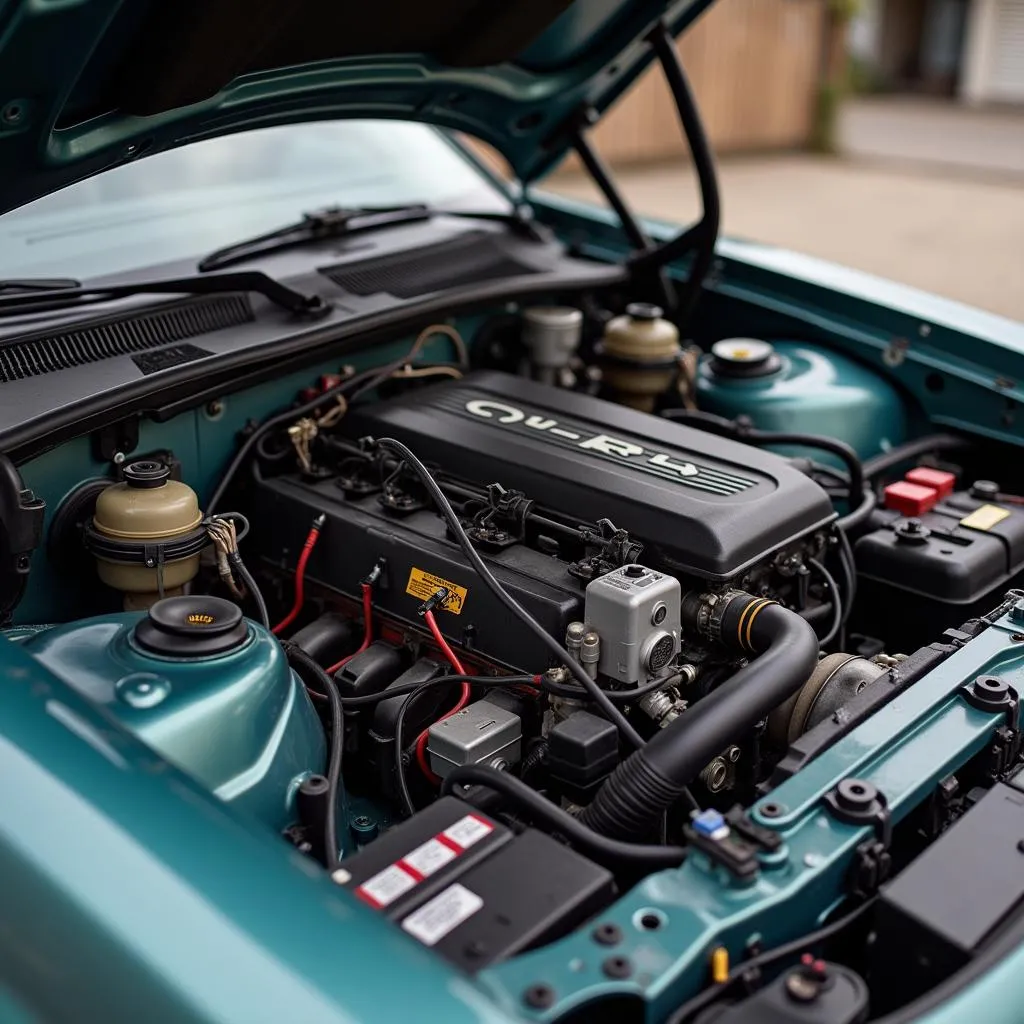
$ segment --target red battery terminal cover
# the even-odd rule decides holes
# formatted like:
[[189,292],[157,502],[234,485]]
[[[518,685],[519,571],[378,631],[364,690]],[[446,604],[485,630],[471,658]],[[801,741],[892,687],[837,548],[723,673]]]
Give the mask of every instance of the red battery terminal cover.
[[884,490],[884,503],[886,508],[898,512],[905,517],[918,517],[930,511],[940,500],[940,493],[934,488],[906,481],[901,481],[888,485]]
[[953,492],[956,482],[956,476],[952,473],[926,467],[918,467],[905,474],[905,481],[917,485],[934,489],[938,494],[940,499],[947,497]]

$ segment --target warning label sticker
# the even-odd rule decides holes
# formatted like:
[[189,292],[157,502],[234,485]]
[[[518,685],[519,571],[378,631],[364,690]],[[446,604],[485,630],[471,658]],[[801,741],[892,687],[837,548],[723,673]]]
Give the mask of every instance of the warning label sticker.
[[377,908],[387,906],[418,883],[419,879],[397,864],[392,864],[366,881],[356,889],[356,894]]
[[473,815],[467,815],[441,833],[442,837],[455,845],[461,850],[467,849],[488,835],[494,829],[489,823]]
[[456,883],[449,887],[402,921],[402,928],[425,945],[432,946],[481,909],[484,904],[483,899],[460,884]]
[[1010,511],[995,505],[986,504],[981,506],[960,521],[960,525],[966,527],[977,530],[988,531],[1011,515]]
[[432,838],[402,858],[401,863],[403,867],[410,868],[424,878],[434,873],[457,856],[457,852],[436,838]]
[[406,588],[406,593],[421,600],[425,600],[434,597],[442,587],[448,592],[446,597],[439,607],[454,614],[461,614],[468,593],[467,589],[445,579],[413,566],[411,570]]

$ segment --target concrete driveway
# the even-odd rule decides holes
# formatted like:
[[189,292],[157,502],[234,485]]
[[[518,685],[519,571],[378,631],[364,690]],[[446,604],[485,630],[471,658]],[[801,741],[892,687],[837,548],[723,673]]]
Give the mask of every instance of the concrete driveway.
[[[1024,322],[1024,116],[1000,116],[990,137],[1000,140],[999,150],[1010,167],[974,168],[901,153],[866,151],[899,137],[898,125],[881,132],[858,124],[858,148],[849,156],[835,158],[795,155],[722,159],[720,166],[724,232],[789,248],[902,282]],[[692,220],[700,209],[690,167],[682,164],[619,170],[617,176],[633,208],[642,213],[679,221]],[[550,180],[552,190],[578,197],[596,197],[584,176],[565,174]],[[917,140],[915,145],[956,153],[958,139],[947,134],[944,146],[938,146],[942,131],[933,127],[928,139]],[[1021,174],[1014,171],[1016,141],[1002,138],[1008,131],[1020,131]]]

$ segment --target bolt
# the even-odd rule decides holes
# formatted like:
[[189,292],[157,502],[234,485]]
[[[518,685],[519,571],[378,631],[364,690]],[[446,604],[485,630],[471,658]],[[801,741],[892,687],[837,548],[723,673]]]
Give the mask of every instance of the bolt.
[[598,925],[592,932],[592,937],[598,944],[610,946],[615,945],[622,940],[622,932],[618,925],[610,922],[606,922]]
[[1019,623],[1024,623],[1024,599],[1018,599],[1010,609],[1009,616],[1012,621]]
[[208,403],[205,410],[208,417],[213,418],[219,417],[224,411],[224,403],[220,400],[213,400]]
[[116,451],[113,456],[112,460],[114,464],[120,466],[125,462],[126,457],[125,453],[120,451]]
[[777,818],[781,817],[785,814],[787,809],[785,805],[773,802],[762,804],[759,809],[762,816],[766,818]]
[[633,969],[630,961],[627,957],[619,956],[607,958],[602,964],[602,971],[607,977],[615,979],[624,979],[631,976]]
[[1020,643],[1024,642],[1024,633],[1017,632],[1010,635],[1010,641],[1016,643]]
[[551,986],[541,983],[529,986],[523,994],[523,1000],[526,1005],[533,1009],[543,1010],[551,1007],[555,1000],[555,991]]

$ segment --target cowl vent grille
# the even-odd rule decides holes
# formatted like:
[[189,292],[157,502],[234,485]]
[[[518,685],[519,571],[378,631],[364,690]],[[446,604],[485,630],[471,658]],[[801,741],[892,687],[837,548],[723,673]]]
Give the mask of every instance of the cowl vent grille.
[[386,293],[401,299],[408,299],[461,285],[472,284],[514,276],[537,273],[536,269],[514,258],[496,243],[494,235],[483,232],[471,232],[452,240],[356,263],[341,264],[319,268],[319,272],[345,291],[358,296]]
[[254,317],[248,296],[240,294],[213,296],[191,299],[151,312],[137,313],[120,318],[0,346],[0,384],[54,372],[118,356],[134,354],[252,321]]

